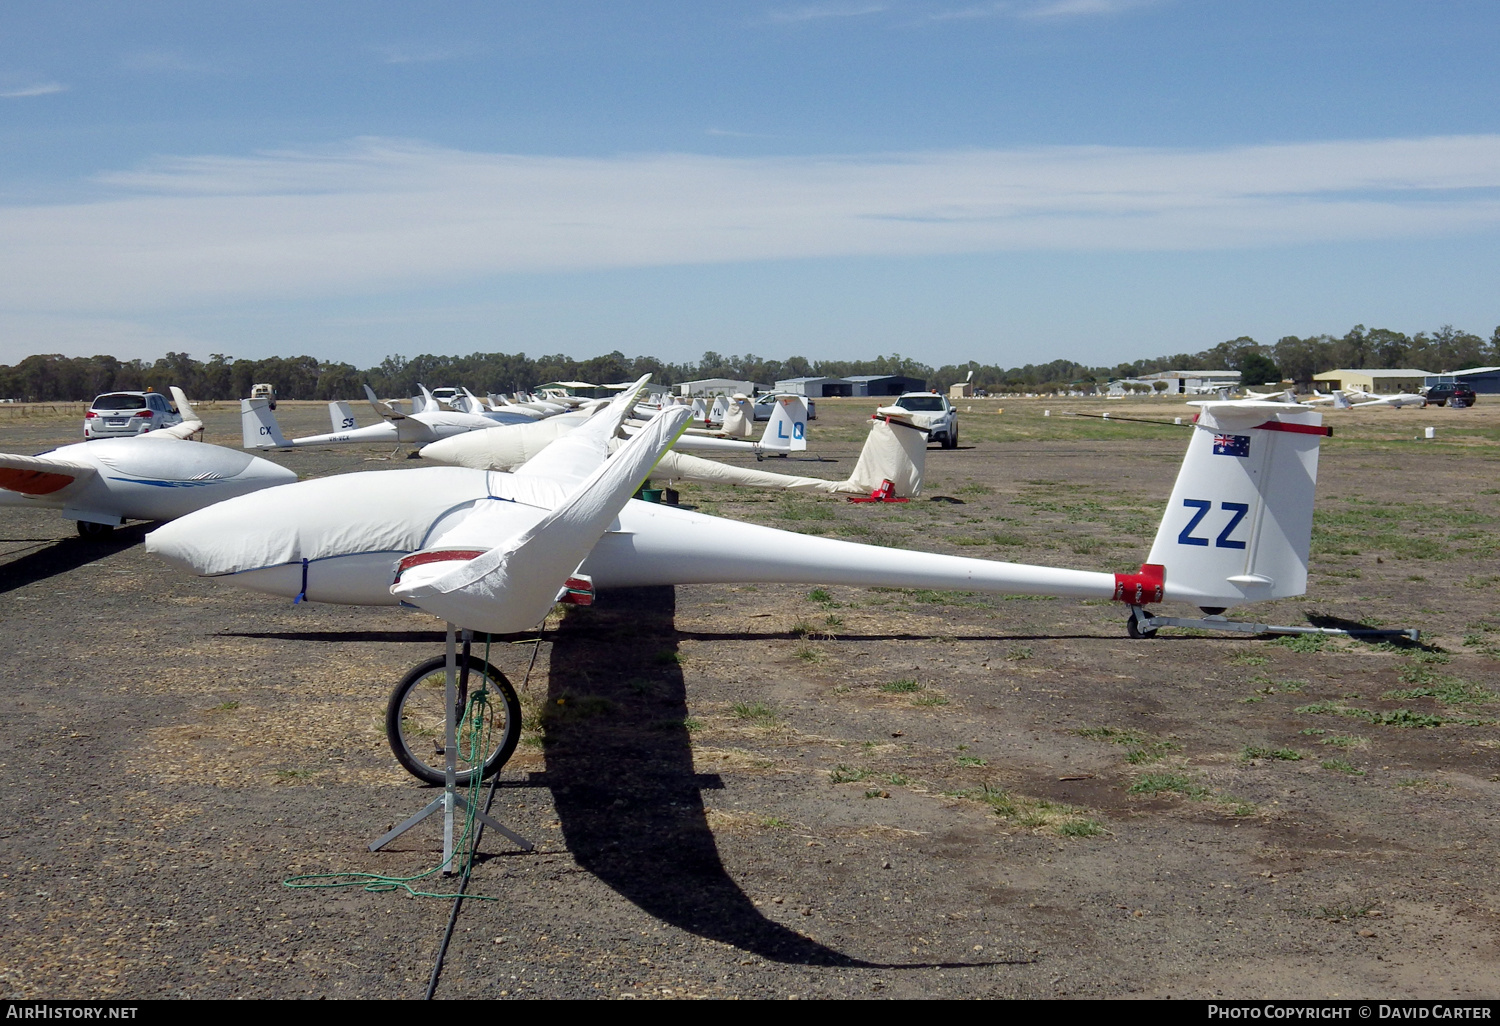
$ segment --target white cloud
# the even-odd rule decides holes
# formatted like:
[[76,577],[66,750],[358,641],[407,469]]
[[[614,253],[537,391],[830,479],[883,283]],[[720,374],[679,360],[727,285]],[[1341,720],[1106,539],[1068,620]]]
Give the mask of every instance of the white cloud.
[[769,13],[769,21],[780,23],[795,23],[834,18],[860,17],[885,12],[891,6],[883,3],[865,4],[853,4],[846,3],[812,5],[796,8],[776,10]]
[[1010,251],[1141,251],[1230,249],[1354,240],[1379,241],[1493,231],[1500,227],[1500,135],[1251,146],[1210,150],[1074,147],[815,157],[721,158],[678,153],[575,159],[467,152],[385,140],[362,140],[330,150],[165,160],[145,169],[99,177],[111,195],[102,201],[0,207],[0,310],[122,316],[119,311],[208,308],[228,300],[342,296],[450,285],[502,274],[848,256],[905,256]]
[[1021,17],[1036,19],[1059,18],[1113,15],[1132,9],[1150,5],[1155,0],[1049,0],[1018,12]]
[[130,53],[121,58],[121,67],[129,71],[152,73],[183,74],[203,75],[220,73],[224,68],[206,61],[191,59],[178,51],[170,50],[150,50]]
[[49,95],[66,91],[68,86],[55,82],[46,82],[7,91],[0,91],[0,98],[22,98]]
[[440,46],[420,45],[385,46],[372,48],[387,64],[399,65],[435,63],[474,57],[481,52],[478,46],[470,44]]

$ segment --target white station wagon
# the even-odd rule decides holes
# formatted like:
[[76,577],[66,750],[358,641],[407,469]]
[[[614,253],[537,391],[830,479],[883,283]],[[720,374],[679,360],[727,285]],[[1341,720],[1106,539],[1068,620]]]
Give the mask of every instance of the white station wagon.
[[84,423],[84,440],[137,435],[182,423],[182,416],[174,411],[164,394],[152,392],[114,392],[98,395],[86,413]]

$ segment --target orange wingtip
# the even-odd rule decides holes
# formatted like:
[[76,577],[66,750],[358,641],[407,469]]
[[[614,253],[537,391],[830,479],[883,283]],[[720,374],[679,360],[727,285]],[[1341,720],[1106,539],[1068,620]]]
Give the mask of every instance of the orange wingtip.
[[74,476],[50,472],[7,468],[0,468],[0,488],[31,495],[46,495],[60,490],[75,481]]

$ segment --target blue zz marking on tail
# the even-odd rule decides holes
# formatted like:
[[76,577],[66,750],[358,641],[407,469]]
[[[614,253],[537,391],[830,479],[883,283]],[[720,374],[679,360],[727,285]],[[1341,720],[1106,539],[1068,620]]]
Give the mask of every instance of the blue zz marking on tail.
[[[1209,538],[1194,536],[1193,532],[1209,513],[1213,506],[1211,500],[1191,499],[1183,499],[1183,506],[1196,510],[1189,522],[1180,533],[1177,540],[1179,544],[1206,547],[1210,545]],[[1233,540],[1230,536],[1248,513],[1250,507],[1248,503],[1220,502],[1220,508],[1232,513],[1231,518],[1213,542],[1214,547],[1233,549],[1243,549],[1247,547],[1245,541]]]

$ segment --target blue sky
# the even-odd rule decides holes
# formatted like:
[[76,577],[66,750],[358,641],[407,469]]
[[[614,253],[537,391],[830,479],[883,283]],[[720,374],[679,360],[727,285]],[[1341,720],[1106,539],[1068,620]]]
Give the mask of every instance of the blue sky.
[[1487,335],[1500,321],[1499,9],[1492,3],[1052,0],[789,3],[318,4],[16,3],[0,8],[0,363],[38,352],[154,357],[168,350],[248,356],[303,353],[368,365],[391,353],[501,351],[646,354],[687,361],[706,351],[850,359],[897,351],[936,364],[973,359],[1007,365],[1065,356],[1097,364],[1203,348],[1229,337],[1342,332],[1357,321],[1411,331],[1451,324]]

